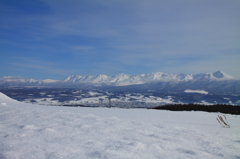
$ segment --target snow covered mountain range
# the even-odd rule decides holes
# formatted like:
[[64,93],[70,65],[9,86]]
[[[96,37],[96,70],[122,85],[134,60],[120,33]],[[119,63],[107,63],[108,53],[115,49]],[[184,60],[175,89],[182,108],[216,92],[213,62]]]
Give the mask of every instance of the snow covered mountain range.
[[235,78],[221,71],[216,71],[218,72],[211,73],[191,74],[168,74],[160,72],[152,73],[137,75],[130,75],[121,73],[112,77],[110,77],[106,75],[101,74],[96,76],[88,76],[72,75],[61,81],[57,80],[46,79],[44,80],[39,80],[29,79],[18,76],[6,76],[2,78],[0,78],[0,86],[56,86],[61,86],[85,84],[97,86],[101,86],[105,85],[112,86],[123,86],[143,84],[149,83],[168,82],[174,83],[194,81],[223,81],[236,80]]
[[6,77],[0,78],[0,86],[30,86],[37,85],[35,86],[42,85],[48,85],[55,84],[59,82],[59,80],[54,80],[50,79],[40,80],[30,79],[19,76],[4,76]]
[[101,74],[97,76],[83,76],[75,75],[71,76],[60,82],[63,84],[85,83],[98,84],[103,84],[117,86],[121,86],[132,85],[149,83],[154,82],[177,82],[198,81],[217,81],[230,80],[234,80],[235,78],[221,71],[216,71],[218,72],[210,73],[203,73],[194,75],[192,74],[168,74],[160,72],[146,74],[136,75],[130,75],[121,73],[112,77],[107,76]]

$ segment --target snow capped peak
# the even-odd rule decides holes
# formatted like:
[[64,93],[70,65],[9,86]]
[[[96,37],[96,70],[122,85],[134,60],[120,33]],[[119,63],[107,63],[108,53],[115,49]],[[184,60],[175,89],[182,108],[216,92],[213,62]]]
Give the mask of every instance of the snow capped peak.
[[112,82],[119,82],[127,79],[131,77],[132,76],[127,74],[121,73],[120,74],[113,76],[113,77],[111,81]]
[[214,80],[218,81],[221,80],[219,81],[226,80],[234,80],[235,78],[221,71],[217,71],[213,73],[204,73],[193,75],[193,78],[196,80]]
[[118,74],[112,77],[115,78],[119,78],[126,77],[130,77],[130,75],[122,73]]
[[26,78],[19,76],[6,76],[2,78],[0,78],[0,85],[5,86],[3,85],[8,86],[42,86],[46,85],[47,86],[55,84],[59,82],[59,80],[46,79],[42,80],[38,80],[27,78]]
[[108,78],[108,76],[103,74],[100,74],[95,77],[97,78],[105,78],[103,79]]
[[79,75],[72,75],[68,77],[64,80],[63,79],[63,83],[68,82],[75,82],[83,77]]
[[217,71],[211,74],[216,78],[221,79],[219,78],[224,79],[233,79],[235,78],[221,71]]
[[81,79],[83,77],[79,75],[73,75],[69,77],[71,78],[69,79]]
[[106,75],[102,74],[100,74],[95,77],[94,78],[92,81],[94,83],[102,83],[103,81],[103,83],[108,80],[110,79],[110,77]]
[[231,80],[235,80],[235,78],[221,71],[217,71],[213,73],[202,73],[193,75],[191,74],[168,74],[160,72],[136,75],[130,75],[122,73],[116,75],[112,77],[102,74],[100,74],[96,76],[87,76],[73,75],[68,77],[60,82],[59,81],[55,80],[45,79],[47,80],[41,80],[27,79],[22,77],[16,76],[6,76],[2,78],[0,78],[0,83],[1,85],[5,84],[22,85],[39,85],[52,84],[56,84],[59,82],[59,84],[68,84],[72,85],[77,84],[89,84],[100,85],[105,84],[103,85],[121,86],[132,85],[148,83],[155,82],[175,82],[173,83],[192,81],[199,81],[197,80],[204,81],[218,81]]
[[176,77],[182,81],[188,81],[193,79],[193,75],[191,74],[186,74],[182,73],[176,76]]
[[[168,76],[167,74],[160,72],[155,72],[157,73],[153,73],[153,80],[159,80],[164,78]],[[170,73],[170,75],[171,75],[171,74]]]
[[83,76],[77,75],[73,75],[66,78],[66,79],[61,82],[64,83],[73,84],[76,83],[88,83],[93,81],[91,80],[95,77],[91,76]]
[[212,74],[217,78],[223,78],[224,77],[224,73],[221,71],[217,71]]

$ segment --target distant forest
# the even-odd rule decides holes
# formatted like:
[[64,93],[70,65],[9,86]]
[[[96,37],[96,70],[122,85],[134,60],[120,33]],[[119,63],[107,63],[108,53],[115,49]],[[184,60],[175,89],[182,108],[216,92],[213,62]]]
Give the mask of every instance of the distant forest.
[[195,104],[189,103],[191,104],[173,104],[169,105],[157,106],[149,109],[167,110],[174,111],[197,111],[214,112],[218,112],[228,114],[240,115],[240,106],[224,104],[207,105],[201,104]]

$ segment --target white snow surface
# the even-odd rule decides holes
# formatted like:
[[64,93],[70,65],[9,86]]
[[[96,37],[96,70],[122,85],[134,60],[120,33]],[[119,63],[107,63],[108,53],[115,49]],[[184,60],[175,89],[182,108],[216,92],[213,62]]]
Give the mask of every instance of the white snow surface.
[[97,108],[83,108],[33,105],[19,102],[13,100],[1,93],[0,94],[0,159],[30,159],[43,158],[58,159],[62,158],[71,159],[131,159],[187,158],[194,158],[221,159],[225,158],[240,159],[240,117],[235,115],[226,115],[229,124],[232,128],[223,128],[216,120],[218,113],[194,112],[177,112],[141,109],[119,109]]
[[[70,105],[78,105],[80,104],[90,106],[109,106],[109,96],[107,96],[112,94],[108,93],[108,95],[104,95],[101,93],[96,92],[92,91],[90,91],[85,94],[79,95],[80,96],[75,96],[75,99],[64,102],[59,102],[59,100],[58,100],[50,97],[55,97],[52,95],[48,95],[47,94],[48,98],[34,98],[25,99],[24,102],[28,103],[32,103],[42,105],[65,105],[63,104]],[[159,97],[155,96],[145,96],[139,93],[130,93],[132,94],[118,95],[120,96],[110,98],[112,108],[113,107],[119,107],[123,106],[126,108],[133,107],[132,103],[133,104],[137,107],[141,103],[145,105],[145,107],[151,107],[159,105],[168,104],[173,104],[174,102],[171,96],[164,98]],[[65,94],[59,94],[62,96],[68,96]]]
[[208,94],[208,92],[204,90],[192,90],[188,89],[183,92],[188,93],[197,93],[204,94]]

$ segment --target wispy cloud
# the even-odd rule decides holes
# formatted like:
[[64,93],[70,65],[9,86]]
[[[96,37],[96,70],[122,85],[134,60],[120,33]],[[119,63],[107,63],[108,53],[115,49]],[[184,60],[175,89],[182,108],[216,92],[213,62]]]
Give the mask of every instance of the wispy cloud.
[[[240,1],[235,0],[231,1],[219,0],[206,1],[198,0],[194,1],[188,0],[179,1],[173,0],[166,1],[152,0],[147,1],[143,0],[132,0],[128,1],[110,0],[101,1],[97,0],[90,1],[86,0],[77,1],[53,0],[40,0],[35,3],[19,2],[15,4],[3,3],[0,16],[1,42],[1,50],[6,58],[10,56],[9,52],[12,51],[11,56],[15,56],[19,55],[26,58],[29,53],[31,58],[28,62],[20,62],[14,61],[15,65],[27,68],[34,68],[44,73],[59,72],[58,74],[69,74],[70,72],[82,74],[93,74],[107,72],[126,72],[128,73],[154,71],[182,72],[186,71],[197,70],[200,72],[207,70],[202,64],[206,63],[213,68],[225,70],[228,72],[235,69],[240,66],[238,56],[240,49],[240,14],[239,9],[240,5]],[[43,65],[44,61],[53,61],[54,65],[49,63]],[[232,63],[228,65],[220,65],[220,63],[228,63],[231,59]],[[240,77],[240,73],[235,70],[234,75]],[[40,61],[30,62],[33,59],[40,59]],[[21,8],[27,5],[28,10]]]
[[33,58],[27,57],[13,57],[13,62],[12,60],[11,65],[14,67],[18,67],[18,69],[21,69],[31,73],[34,77],[34,74],[44,73],[56,75],[67,76],[71,71],[72,70],[60,68],[58,64],[54,62],[48,61],[37,60]]

